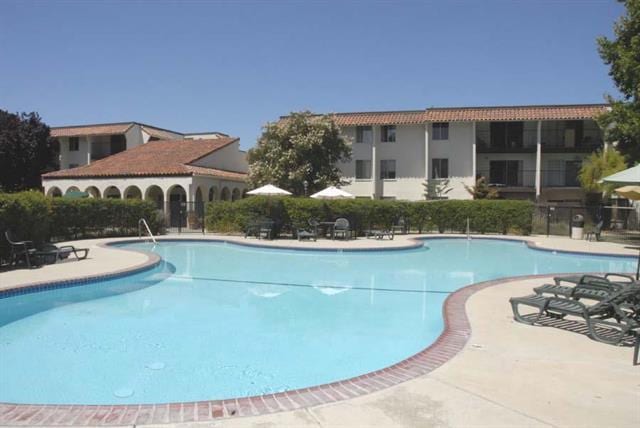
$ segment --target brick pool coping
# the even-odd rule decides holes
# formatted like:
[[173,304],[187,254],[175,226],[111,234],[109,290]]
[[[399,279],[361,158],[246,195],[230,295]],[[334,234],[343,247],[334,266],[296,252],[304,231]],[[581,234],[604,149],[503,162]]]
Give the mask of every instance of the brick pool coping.
[[[514,281],[548,277],[561,274],[545,274],[508,277],[471,284],[450,294],[445,301],[443,307],[444,328],[442,333],[429,347],[406,359],[388,367],[345,380],[273,394],[220,400],[161,404],[121,405],[47,405],[0,403],[0,425],[27,426],[57,425],[76,426],[97,425],[101,426],[132,425],[210,421],[233,417],[254,416],[285,411],[289,411],[351,399],[373,393],[430,373],[457,355],[465,346],[471,336],[471,329],[465,308],[467,300],[475,293],[486,288]],[[131,269],[123,270],[108,274],[46,284],[32,284],[18,288],[24,292],[34,292],[46,289],[78,285],[107,277],[112,278],[151,268],[162,260],[158,257]],[[585,254],[597,254],[590,253],[556,250],[562,252]],[[535,246],[531,248],[547,251],[557,251]],[[531,245],[531,241],[517,240]],[[117,241],[109,244],[123,243],[128,241]]]

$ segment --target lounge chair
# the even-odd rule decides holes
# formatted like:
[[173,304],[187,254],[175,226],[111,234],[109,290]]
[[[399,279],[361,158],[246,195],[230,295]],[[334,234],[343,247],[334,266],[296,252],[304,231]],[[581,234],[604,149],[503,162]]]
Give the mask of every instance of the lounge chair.
[[246,238],[250,236],[253,236],[259,239],[264,238],[268,239],[272,239],[274,224],[276,223],[270,219],[264,218],[262,219],[257,219],[249,222],[246,228],[244,237]]
[[409,231],[410,227],[409,226],[409,222],[404,218],[406,217],[400,217],[392,227],[391,231],[395,234],[407,234]]
[[393,241],[395,233],[395,232],[393,228],[391,229],[370,229],[365,232],[365,235],[367,239],[376,239],[381,240],[385,238],[386,237]]
[[306,239],[313,239],[313,241],[317,241],[319,223],[316,219],[312,219],[308,220],[309,228],[297,228],[297,237],[299,241]]
[[37,259],[36,254],[37,250],[33,242],[34,241],[16,241],[12,239],[11,233],[8,229],[5,233],[5,237],[10,246],[10,251],[9,266],[16,265],[23,259],[28,268],[30,268],[37,265]]
[[53,260],[53,263],[57,263],[57,261],[67,259],[72,253],[78,261],[88,258],[89,248],[77,248],[71,245],[57,246],[53,244],[45,244],[42,249],[38,250],[35,254],[42,260],[46,260],[48,259]]
[[[608,292],[613,292],[618,290],[622,287],[628,285],[636,283],[631,275],[612,273],[607,273],[603,276],[591,275],[578,275],[558,277],[554,277],[554,284],[547,284],[534,288],[535,294],[551,294],[557,297],[573,298],[578,285],[583,285],[588,284],[592,286],[588,289],[601,289]],[[578,289],[583,291],[587,290],[586,288]],[[572,285],[562,285],[566,283]]]
[[[543,315],[561,319],[568,315],[583,318],[586,323],[590,337],[600,342],[611,344],[619,344],[629,332],[638,336],[638,329],[640,329],[640,285],[632,284],[613,292],[608,292],[590,284],[578,284],[573,296],[580,296],[591,299],[593,295],[599,293],[602,298],[590,306],[573,298],[566,298],[536,294],[510,299],[515,320],[524,324],[535,325]],[[519,305],[524,305],[538,309],[537,315],[532,319],[522,315],[519,310]],[[611,335],[606,335],[599,331],[597,327],[607,327],[618,332]]]
[[351,239],[352,235],[352,230],[351,230],[349,221],[345,218],[338,218],[335,223],[333,235],[335,239],[336,238],[340,237],[343,239]]

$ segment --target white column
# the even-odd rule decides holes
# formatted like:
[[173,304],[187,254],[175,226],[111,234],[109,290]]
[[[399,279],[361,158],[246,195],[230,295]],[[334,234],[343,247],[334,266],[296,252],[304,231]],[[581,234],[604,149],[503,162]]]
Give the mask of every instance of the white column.
[[429,133],[429,129],[430,123],[425,123],[424,128],[424,176],[425,180],[429,180],[430,176],[429,175],[429,137],[430,137]]
[[476,135],[476,123],[475,120],[472,124],[472,176],[473,182],[472,180],[472,185],[476,185],[477,167],[477,158]]
[[377,147],[377,143],[379,136],[379,127],[375,126],[372,126],[372,152],[371,157],[372,183],[372,195],[373,199],[376,199],[377,193],[378,171]]
[[541,151],[541,126],[542,122],[538,120],[537,124],[536,145],[536,164],[535,179],[536,195],[536,199],[538,199],[541,193],[541,156],[542,158]]
[[86,137],[87,149],[87,164],[90,164],[91,162],[92,148],[92,140],[89,138],[91,137]]

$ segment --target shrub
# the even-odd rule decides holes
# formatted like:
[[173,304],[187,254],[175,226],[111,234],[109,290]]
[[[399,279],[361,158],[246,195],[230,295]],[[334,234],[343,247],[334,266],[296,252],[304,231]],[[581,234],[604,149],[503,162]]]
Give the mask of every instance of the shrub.
[[137,200],[101,199],[79,199],[49,198],[36,191],[8,194],[0,193],[0,258],[5,260],[9,253],[9,247],[3,234],[9,229],[17,240],[31,240],[37,245],[47,241],[56,241],[104,236],[124,236],[137,234],[138,219],[146,218],[153,233],[159,233],[164,222],[152,202]]
[[324,201],[305,198],[277,198],[253,197],[234,202],[212,202],[207,206],[206,225],[209,231],[228,233],[233,232],[242,232],[250,220],[262,217],[274,219],[278,228],[288,223],[294,228],[305,227],[309,219],[313,218],[322,221],[329,221],[341,217],[347,218],[356,232],[361,233],[370,227],[389,227],[401,217],[407,218],[412,228],[420,233],[434,228],[440,232],[466,232],[468,218],[471,231],[477,233],[507,233],[530,234],[532,225],[533,204],[527,201],[507,200],[445,200],[410,202],[362,199]]

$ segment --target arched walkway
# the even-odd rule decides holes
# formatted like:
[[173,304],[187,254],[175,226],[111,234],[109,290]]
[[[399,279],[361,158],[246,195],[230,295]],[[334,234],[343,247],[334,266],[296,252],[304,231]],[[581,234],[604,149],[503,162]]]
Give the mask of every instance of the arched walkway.
[[216,186],[212,186],[209,190],[208,195],[208,201],[210,202],[215,200],[217,195],[217,188]]
[[226,201],[230,200],[230,192],[228,188],[226,187],[224,187],[221,192],[220,200]]
[[124,199],[142,199],[142,193],[140,189],[136,186],[130,186],[125,189],[124,194]]
[[160,210],[164,210],[164,194],[161,188],[156,185],[151,185],[146,190],[144,199],[151,201],[155,204],[156,208]]
[[120,191],[117,187],[113,186],[108,186],[105,190],[103,194],[104,198],[109,199],[120,199],[121,195]]
[[47,196],[52,197],[60,197],[62,196],[62,192],[60,188],[53,186],[55,187],[51,187],[47,192]]
[[85,192],[89,194],[89,197],[94,198],[100,198],[101,196],[100,191],[97,187],[93,186],[90,186],[85,189]]
[[169,211],[167,214],[169,218],[168,224],[172,227],[186,227],[187,213],[187,209],[186,202],[187,198],[185,189],[179,185],[175,185],[169,189],[168,193]]
[[232,192],[232,196],[231,199],[232,201],[236,201],[236,200],[240,199],[240,191],[238,188],[234,188]]
[[77,187],[75,186],[71,186],[66,190],[65,195],[68,194],[72,192],[80,192],[80,189]]

